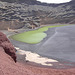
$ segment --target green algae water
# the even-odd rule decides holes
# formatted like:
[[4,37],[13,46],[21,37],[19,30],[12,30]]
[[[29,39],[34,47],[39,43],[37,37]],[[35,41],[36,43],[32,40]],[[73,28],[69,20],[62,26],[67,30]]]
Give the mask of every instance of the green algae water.
[[43,32],[48,30],[48,28],[58,27],[61,26],[65,26],[63,25],[56,25],[54,26],[47,26],[37,29],[38,30],[29,31],[18,34],[11,36],[11,38],[17,41],[23,42],[31,44],[36,44],[43,40],[47,35],[47,34]]

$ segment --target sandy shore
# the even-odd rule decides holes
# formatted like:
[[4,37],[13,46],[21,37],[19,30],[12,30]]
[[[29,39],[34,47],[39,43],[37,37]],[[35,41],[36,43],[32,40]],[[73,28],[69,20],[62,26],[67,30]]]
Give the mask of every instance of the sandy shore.
[[[21,59],[24,60],[32,62],[43,65],[48,66],[53,66],[52,62],[54,62],[54,63],[59,61],[52,59],[48,59],[47,57],[43,57],[38,54],[34,53],[33,53],[29,51],[22,50],[16,47],[15,47],[17,50],[17,54],[20,55],[26,55],[26,57],[22,58]],[[46,63],[49,62],[49,64]],[[20,57],[19,59],[20,61]]]
[[53,69],[49,68],[39,67],[27,64],[28,63],[23,64],[18,62],[16,63],[13,61],[11,57],[4,52],[5,51],[0,50],[0,54],[1,52],[0,57],[0,61],[1,59],[0,64],[0,75],[75,75],[75,68],[69,69]]

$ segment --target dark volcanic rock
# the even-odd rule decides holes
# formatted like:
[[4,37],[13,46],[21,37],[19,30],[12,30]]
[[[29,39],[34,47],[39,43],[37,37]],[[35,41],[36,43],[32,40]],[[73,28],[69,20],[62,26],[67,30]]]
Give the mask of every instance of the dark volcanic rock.
[[2,47],[6,53],[12,57],[15,62],[16,62],[16,58],[15,49],[6,36],[6,35],[1,32],[0,33],[0,47]]
[[7,28],[14,29],[19,29],[23,27],[25,25],[23,23],[15,20],[16,21],[0,21],[0,30],[4,29],[5,30],[9,29]]
[[36,0],[0,0],[0,1],[13,3],[16,2],[17,2],[24,3],[22,2],[30,4],[35,4],[36,2]]
[[[0,0],[0,29],[7,29],[7,27],[11,28],[12,29],[27,28],[28,28],[27,24],[31,22],[29,21],[33,21],[41,25],[52,24],[60,23],[63,24],[67,24],[65,23],[70,24],[75,24],[75,0],[70,1],[70,2],[59,4],[52,4],[42,3],[36,0]],[[31,24],[29,28],[31,28],[32,25]],[[38,26],[33,25],[36,27]],[[34,19],[36,18],[37,20]],[[37,22],[38,21],[40,22]]]

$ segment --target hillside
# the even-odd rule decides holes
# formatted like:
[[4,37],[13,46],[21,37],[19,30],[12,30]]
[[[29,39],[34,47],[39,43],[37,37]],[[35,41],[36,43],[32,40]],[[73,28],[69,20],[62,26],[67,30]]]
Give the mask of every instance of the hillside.
[[75,22],[75,0],[73,0],[67,3],[57,4],[52,4],[42,3],[38,1],[34,0],[0,0],[0,29],[8,29],[8,27],[13,29],[22,28],[32,28],[32,25],[34,25],[33,28],[37,27],[41,25],[50,24],[54,24],[58,23],[65,24],[65,23],[74,24]]
[[[22,63],[20,62],[16,62],[16,64],[12,58],[11,58],[14,54],[15,56],[14,47],[12,45],[3,33],[0,32],[0,75],[75,75],[75,68],[69,69],[58,69],[46,68],[42,67],[42,69],[39,65],[38,67],[36,66],[32,66],[27,63],[27,62]],[[8,51],[9,53],[9,54],[5,52]]]

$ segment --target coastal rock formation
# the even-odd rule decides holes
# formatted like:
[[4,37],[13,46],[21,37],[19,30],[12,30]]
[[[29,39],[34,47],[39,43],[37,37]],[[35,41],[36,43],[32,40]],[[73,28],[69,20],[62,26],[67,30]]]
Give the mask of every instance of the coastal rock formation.
[[[34,75],[31,71],[26,69],[25,66],[17,62],[17,63],[14,62],[10,56],[3,51],[4,50],[1,46],[0,49],[0,75]],[[37,74],[36,73],[36,75],[37,75]]]
[[47,68],[41,67],[43,68],[35,66],[27,65],[27,63],[21,64],[23,63],[16,62],[18,63],[14,63],[14,62],[10,56],[3,51],[4,50],[1,46],[0,49],[0,75],[75,75],[75,68],[71,69],[55,69]]
[[0,21],[0,30],[4,30],[2,29],[7,30],[8,28],[13,29],[19,29],[23,27],[24,26],[22,22],[20,22],[17,20],[13,21]]
[[6,53],[12,57],[15,62],[16,62],[16,58],[15,49],[6,36],[6,35],[1,32],[0,33],[0,47],[2,47]]

